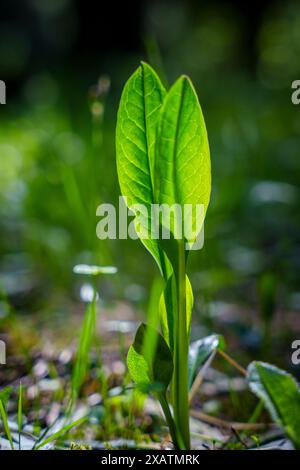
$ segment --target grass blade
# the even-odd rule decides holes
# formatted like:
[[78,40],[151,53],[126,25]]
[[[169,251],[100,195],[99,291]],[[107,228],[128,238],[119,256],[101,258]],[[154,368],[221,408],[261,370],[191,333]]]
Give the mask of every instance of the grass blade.
[[18,409],[18,424],[19,442],[19,451],[21,448],[21,435],[23,424],[22,405],[22,383],[20,382],[19,388],[19,392]]
[[69,431],[76,426],[83,423],[88,418],[84,417],[77,420],[76,421],[65,426],[61,429],[50,436],[40,443],[35,447],[35,450],[39,450],[42,447],[55,440],[56,440],[64,435]]
[[1,399],[0,402],[0,412],[4,428],[6,435],[10,443],[11,449],[14,450],[14,447],[12,438],[11,433],[9,428],[7,416],[4,404],[3,403]]
[[94,297],[92,302],[87,306],[82,325],[80,333],[79,342],[76,359],[75,365],[73,370],[71,388],[71,402],[73,405],[78,395],[85,376],[88,368],[89,358],[89,352],[95,327],[97,309],[96,292],[94,289]]

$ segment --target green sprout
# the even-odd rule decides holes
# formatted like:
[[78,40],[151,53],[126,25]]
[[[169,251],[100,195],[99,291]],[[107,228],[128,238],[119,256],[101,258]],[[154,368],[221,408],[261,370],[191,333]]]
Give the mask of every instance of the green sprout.
[[[117,165],[120,188],[129,208],[142,203],[151,212],[152,204],[176,205],[185,210],[186,205],[202,205],[205,214],[210,200],[211,184],[210,153],[205,123],[195,89],[188,77],[182,75],[167,92],[159,77],[149,65],[142,63],[125,85],[119,107],[116,134]],[[136,230],[142,242],[155,259],[164,280],[164,289],[158,309],[160,317],[162,336],[144,324],[139,328],[135,341],[128,354],[128,367],[132,377],[137,384],[144,386],[160,382],[160,390],[156,392],[166,418],[175,447],[182,449],[190,449],[188,357],[193,299],[192,289],[187,274],[187,262],[188,254],[187,241],[191,244],[195,243],[199,232],[193,238],[188,240],[183,236],[176,236],[184,223],[174,216],[172,220],[170,239],[153,239],[149,219],[140,217],[135,212]],[[196,214],[192,212],[192,224],[196,224]]]
[[112,266],[100,266],[83,264],[79,264],[73,268],[73,272],[76,274],[91,276],[93,279],[93,294],[91,299],[86,308],[80,331],[75,363],[73,370],[71,382],[71,398],[69,406],[69,413],[70,413],[77,398],[89,368],[89,353],[91,346],[96,323],[97,309],[97,300],[96,279],[103,274],[114,274],[117,272],[117,268]]

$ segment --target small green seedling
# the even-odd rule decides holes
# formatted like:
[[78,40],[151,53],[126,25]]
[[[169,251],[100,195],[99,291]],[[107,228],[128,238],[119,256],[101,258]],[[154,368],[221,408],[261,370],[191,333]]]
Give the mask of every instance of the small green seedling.
[[[204,208],[204,216],[210,200],[211,184],[210,153],[205,123],[195,89],[188,77],[182,75],[167,92],[155,71],[148,64],[142,63],[125,85],[119,107],[116,134],[117,165],[119,181],[122,193],[130,209],[142,204],[150,215],[153,205],[176,205],[184,211],[187,204],[193,207],[200,205]],[[139,328],[135,341],[128,353],[128,366],[132,377],[138,385],[154,389],[161,388],[156,391],[166,418],[175,447],[182,449],[190,449],[189,413],[189,377],[188,366],[189,344],[193,298],[192,289],[186,273],[188,253],[187,242],[194,243],[199,233],[195,233],[194,238],[187,240],[182,229],[183,220],[174,217],[169,239],[153,238],[152,233],[151,216],[143,217],[135,211],[136,231],[142,242],[155,259],[163,277],[165,286],[158,309],[159,311],[162,337],[144,325]],[[196,212],[192,211],[192,224],[196,224]],[[168,404],[172,404],[173,412]]]
[[[39,437],[35,438],[31,434],[25,433],[28,442],[32,441],[32,446],[31,450],[38,450],[43,448],[50,443],[64,437],[71,429],[84,423],[88,418],[83,417],[73,422],[66,421],[55,433],[51,433],[51,426],[47,427]],[[16,440],[13,429],[11,429],[6,410],[7,403],[13,390],[11,386],[0,390],[0,423],[2,426],[7,439],[12,450],[17,450],[14,444]],[[23,428],[23,387],[20,381],[19,388],[17,415],[18,445],[18,450],[22,450],[22,435],[24,431]]]
[[69,411],[70,413],[76,400],[85,377],[88,371],[89,359],[89,354],[95,328],[97,309],[97,298],[96,281],[99,276],[105,274],[114,274],[117,272],[117,268],[113,266],[101,266],[82,264],[74,266],[73,272],[76,274],[88,276],[92,279],[93,285],[93,294],[86,308],[81,328],[76,356],[76,359],[72,375],[71,384],[71,398],[69,406]]

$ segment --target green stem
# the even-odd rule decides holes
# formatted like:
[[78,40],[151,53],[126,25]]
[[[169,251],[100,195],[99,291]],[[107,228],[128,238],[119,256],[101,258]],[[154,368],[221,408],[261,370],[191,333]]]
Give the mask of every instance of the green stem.
[[165,392],[161,392],[158,397],[169,429],[172,440],[174,445],[177,450],[185,450],[185,448],[180,435],[178,435],[173,417],[170,410],[166,396]]
[[185,449],[190,450],[189,411],[188,388],[188,337],[186,319],[186,266],[184,241],[182,239],[178,244],[178,266],[175,272],[176,280],[177,302],[177,313],[174,326],[174,374],[172,387],[175,424],[177,428],[180,432],[182,437]]

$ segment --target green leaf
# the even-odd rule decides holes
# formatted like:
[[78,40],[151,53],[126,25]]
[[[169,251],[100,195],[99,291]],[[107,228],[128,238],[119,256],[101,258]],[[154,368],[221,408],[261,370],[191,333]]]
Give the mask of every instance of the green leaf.
[[189,381],[189,389],[192,385],[198,370],[208,359],[213,352],[219,349],[224,349],[225,343],[223,337],[219,335],[214,334],[196,341],[192,342],[189,349],[188,365]]
[[134,382],[141,388],[145,390],[145,387],[153,387],[154,384],[159,384],[163,390],[166,390],[171,380],[173,372],[173,361],[171,352],[163,337],[154,329],[144,324],[141,324],[137,331],[134,342],[129,349],[127,359],[127,363],[130,374]]
[[21,435],[23,424],[23,415],[22,411],[23,405],[22,406],[23,400],[23,394],[22,383],[20,380],[19,389],[18,408],[18,425],[19,443],[19,451],[21,448]]
[[18,430],[20,434],[22,430],[23,417],[22,416],[22,401],[23,395],[22,384],[20,381],[19,387],[19,391],[18,408]]
[[193,224],[192,228],[195,229],[195,210],[196,204],[203,204],[205,213],[209,203],[211,188],[211,174],[209,144],[204,120],[198,99],[192,83],[185,75],[177,80],[168,93],[161,110],[158,125],[157,151],[155,161],[155,200],[161,204],[172,205],[176,203],[182,205],[191,204],[193,208],[192,219]]
[[6,411],[5,406],[1,399],[0,400],[0,414],[3,425],[5,432],[10,444],[12,450],[14,450],[14,447],[12,438],[8,422],[7,414]]
[[283,427],[284,431],[294,444],[295,448],[300,449],[300,392],[297,384],[294,378],[286,372],[270,364],[261,362],[252,362],[248,367],[248,381],[250,389],[263,401],[265,406],[276,423]]
[[139,214],[140,227],[136,229],[143,243],[155,258],[161,270],[163,270],[162,254],[156,239],[142,237],[143,231],[148,235],[151,230],[151,205],[154,201],[153,179],[156,139],[157,118],[166,92],[158,76],[149,65],[143,63],[126,82],[122,95],[118,112],[116,135],[117,168],[121,191],[129,208],[137,204],[143,204],[147,210],[147,216]]
[[[161,325],[163,336],[172,351],[174,350],[174,313],[177,309],[176,283],[174,273],[168,280],[165,287],[164,291],[160,297],[160,301],[159,308]],[[193,303],[194,301],[192,288],[188,277],[186,275],[186,319],[187,331],[188,337],[190,334],[191,322]]]

